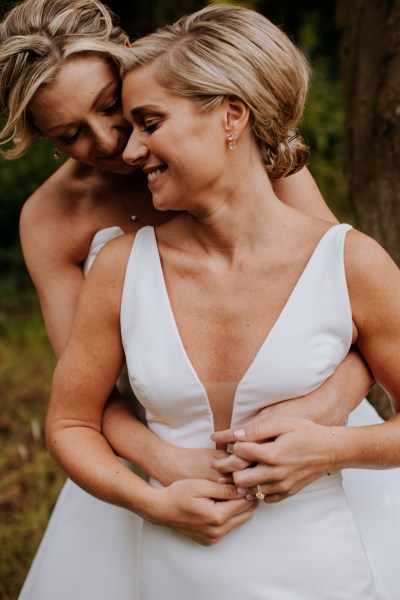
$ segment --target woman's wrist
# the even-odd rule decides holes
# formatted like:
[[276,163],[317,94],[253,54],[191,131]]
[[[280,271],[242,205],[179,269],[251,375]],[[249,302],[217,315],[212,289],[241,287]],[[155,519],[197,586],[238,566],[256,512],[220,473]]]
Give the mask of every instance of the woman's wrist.
[[164,510],[165,502],[164,494],[162,494],[164,488],[160,489],[153,486],[147,482],[141,480],[140,484],[135,484],[130,493],[126,494],[126,502],[122,504],[126,509],[136,514],[149,521],[162,524],[166,520],[165,515],[166,511]]
[[166,487],[181,477],[177,476],[177,467],[180,463],[181,457],[177,457],[177,453],[181,449],[169,443],[157,438],[157,442],[153,446],[151,456],[147,455],[146,466],[146,471],[150,476],[158,481]]
[[397,466],[393,451],[394,444],[390,439],[392,435],[398,435],[397,430],[389,431],[388,423],[366,426],[350,427],[344,426],[332,427],[329,429],[335,431],[334,435],[331,434],[334,443],[335,461],[335,470],[339,470],[347,468],[370,468],[375,469]]
[[174,501],[174,494],[171,494],[171,490],[169,486],[158,488],[150,486],[151,489],[148,493],[145,510],[142,516],[147,520],[155,524],[172,528],[182,518],[185,508],[183,507],[179,507],[179,502]]

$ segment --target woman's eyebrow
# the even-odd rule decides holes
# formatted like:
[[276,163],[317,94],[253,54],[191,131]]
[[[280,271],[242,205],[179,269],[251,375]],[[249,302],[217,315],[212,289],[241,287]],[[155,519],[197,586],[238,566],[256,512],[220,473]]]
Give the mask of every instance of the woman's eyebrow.
[[134,108],[130,110],[130,113],[132,117],[139,116],[143,115],[144,113],[155,112],[159,112],[160,108],[155,105],[142,105],[144,106],[139,106]]
[[[99,91],[95,97],[92,103],[92,108],[95,107],[98,102],[104,94],[108,92],[110,88],[116,83],[112,80],[104,85]],[[64,122],[55,125],[48,129],[49,134],[50,133],[59,128],[67,127],[72,125],[75,123],[69,122]]]

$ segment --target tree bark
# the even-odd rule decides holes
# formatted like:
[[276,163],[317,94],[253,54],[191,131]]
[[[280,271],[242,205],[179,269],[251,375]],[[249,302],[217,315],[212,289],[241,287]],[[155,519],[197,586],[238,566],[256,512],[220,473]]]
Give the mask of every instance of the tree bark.
[[[400,266],[400,0],[336,0],[337,22],[341,32],[341,42],[340,46],[345,116],[345,168],[348,176],[350,201],[353,209],[357,228],[376,239]],[[375,389],[370,399],[384,416],[388,416],[391,409],[381,390]]]

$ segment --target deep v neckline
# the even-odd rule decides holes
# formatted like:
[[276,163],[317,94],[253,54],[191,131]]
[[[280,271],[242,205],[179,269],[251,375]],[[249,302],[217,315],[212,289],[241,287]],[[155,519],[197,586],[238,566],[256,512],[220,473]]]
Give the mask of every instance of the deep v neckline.
[[[268,344],[272,335],[278,327],[292,302],[293,297],[297,292],[316,257],[323,242],[331,231],[343,225],[338,223],[326,230],[317,243],[299,276],[289,295],[272,326],[269,330],[249,364],[244,373],[237,383],[235,397],[238,389],[252,370],[259,356]],[[207,393],[205,387],[205,383],[199,377],[187,352],[180,333],[169,296],[167,288],[160,254],[155,229],[151,227],[154,238],[161,289],[165,305],[180,352],[186,364],[196,380],[202,387],[207,398]]]

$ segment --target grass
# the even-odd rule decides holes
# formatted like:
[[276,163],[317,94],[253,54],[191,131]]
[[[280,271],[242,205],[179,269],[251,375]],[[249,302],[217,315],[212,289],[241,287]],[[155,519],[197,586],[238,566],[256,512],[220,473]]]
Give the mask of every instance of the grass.
[[42,536],[56,499],[65,478],[47,454],[43,437],[43,430],[49,395],[51,377],[55,362],[47,339],[35,294],[31,288],[24,286],[21,290],[7,280],[0,289],[0,438],[2,450],[0,457],[0,599],[5,600],[15,600],[17,597]]

